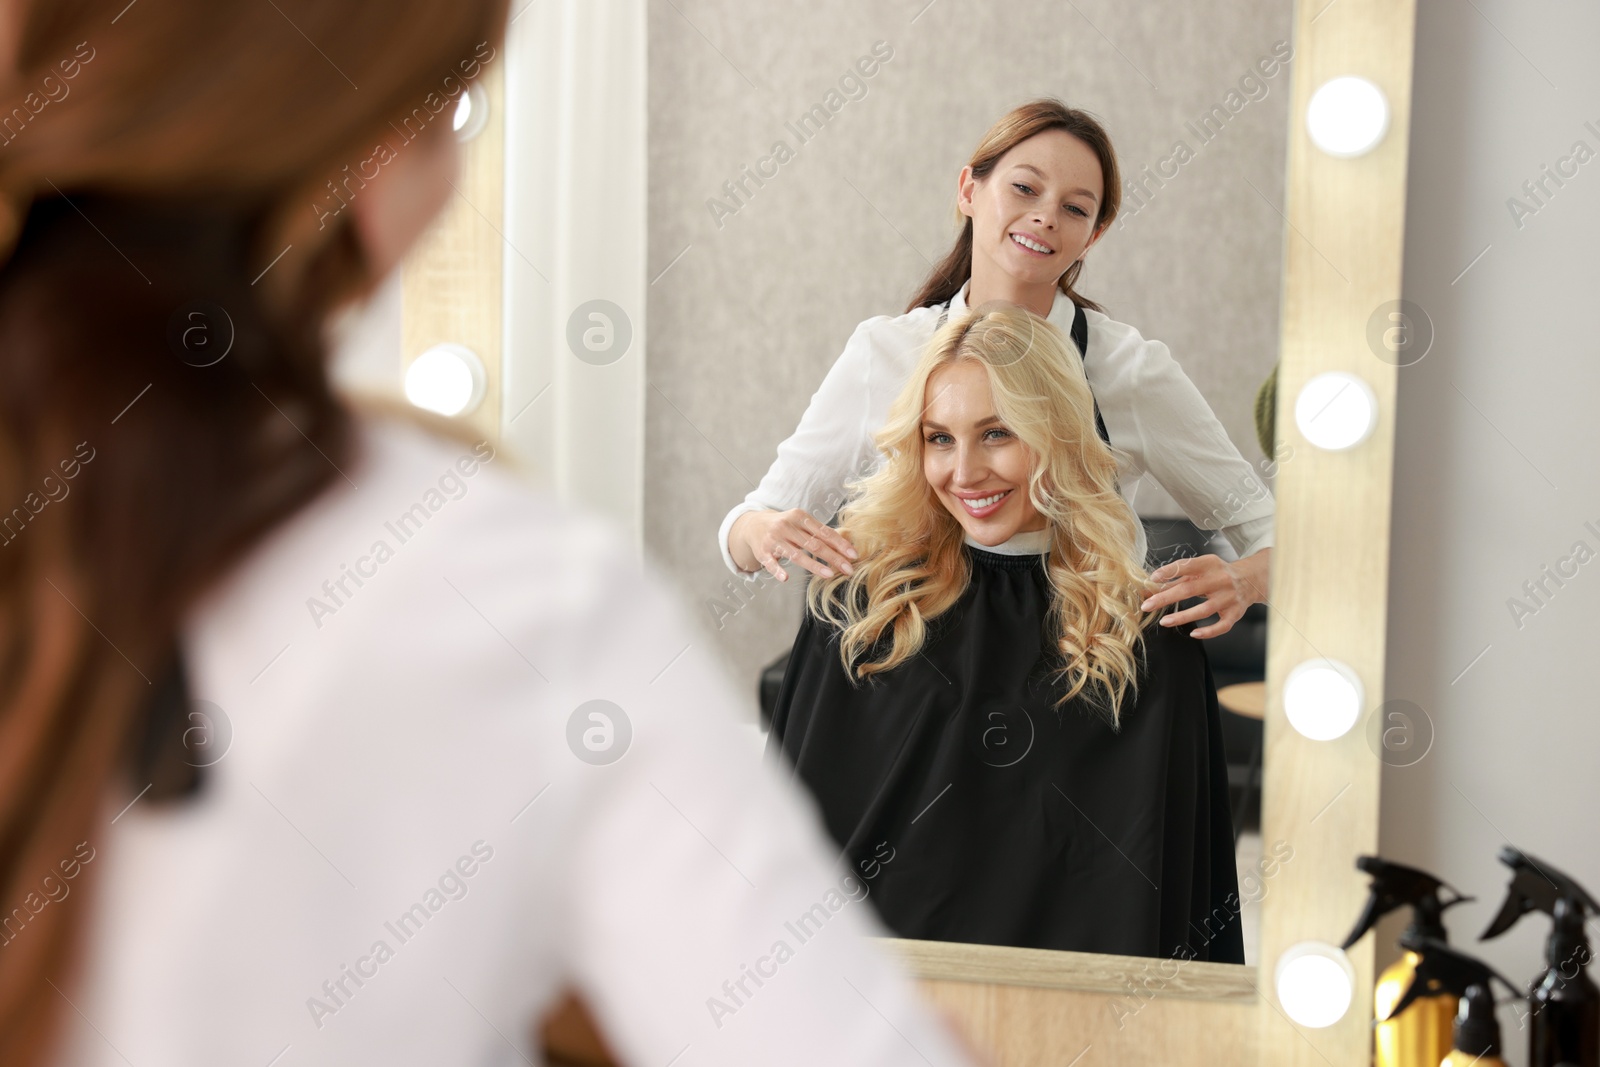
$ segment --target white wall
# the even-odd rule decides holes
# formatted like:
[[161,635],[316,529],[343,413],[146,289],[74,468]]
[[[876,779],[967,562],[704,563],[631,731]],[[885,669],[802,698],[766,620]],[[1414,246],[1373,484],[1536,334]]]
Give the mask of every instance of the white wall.
[[[1448,914],[1453,940],[1521,984],[1539,968],[1547,920],[1526,916],[1511,934],[1484,945],[1475,940],[1495,912],[1506,878],[1494,855],[1508,841],[1573,874],[1599,894],[1600,700],[1595,696],[1600,633],[1600,556],[1585,565],[1518,627],[1507,601],[1581,542],[1600,554],[1600,359],[1597,252],[1600,247],[1600,158],[1586,164],[1518,227],[1506,202],[1581,141],[1600,154],[1600,18],[1593,6],[1537,0],[1420,0],[1404,281],[1406,296],[1424,307],[1436,330],[1435,346],[1419,364],[1401,371],[1389,618],[1388,698],[1410,700],[1427,712],[1436,733],[1432,750],[1416,766],[1385,770],[1381,847],[1389,858],[1430,869],[1479,899]],[[1509,1008],[1501,1012],[1509,1063],[1525,1064],[1526,1037]],[[1400,927],[1390,922],[1380,931],[1390,943]]]

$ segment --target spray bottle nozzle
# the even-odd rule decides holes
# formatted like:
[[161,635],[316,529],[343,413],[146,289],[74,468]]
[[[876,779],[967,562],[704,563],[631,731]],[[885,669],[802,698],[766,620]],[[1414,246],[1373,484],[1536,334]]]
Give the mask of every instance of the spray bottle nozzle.
[[1516,997],[1523,995],[1510,981],[1480,960],[1452,948],[1441,940],[1425,936],[1418,936],[1408,932],[1400,937],[1400,946],[1419,955],[1411,983],[1383,1021],[1394,1018],[1421,997],[1448,994],[1463,997],[1471,987],[1482,985],[1487,993],[1492,980],[1497,980]]
[[1499,1025],[1495,1015],[1495,1004],[1490,987],[1482,983],[1469,986],[1461,998],[1457,1016],[1452,1029],[1454,1050],[1480,1058],[1499,1056],[1501,1049]]
[[[1356,866],[1372,877],[1369,898],[1357,923],[1341,947],[1347,950],[1377,923],[1381,917],[1400,906],[1408,905],[1414,908],[1412,923],[1406,931],[1408,935],[1446,941],[1446,932],[1442,923],[1442,913],[1449,907],[1474,899],[1466,896],[1427,872],[1364,854],[1356,859]],[[1440,889],[1447,889],[1453,896],[1448,900],[1441,900]]]
[[1550,968],[1560,968],[1563,972],[1575,962],[1579,968],[1587,967],[1591,961],[1591,950],[1584,927],[1585,919],[1582,905],[1567,897],[1561,897],[1555,902],[1552,929],[1546,943],[1546,962]]
[[1554,918],[1557,901],[1566,897],[1583,915],[1600,914],[1600,904],[1575,880],[1563,872],[1511,846],[1505,846],[1499,852],[1498,859],[1514,871],[1506,897],[1497,915],[1479,939],[1488,940],[1510,929],[1522,915],[1534,910],[1541,911]]

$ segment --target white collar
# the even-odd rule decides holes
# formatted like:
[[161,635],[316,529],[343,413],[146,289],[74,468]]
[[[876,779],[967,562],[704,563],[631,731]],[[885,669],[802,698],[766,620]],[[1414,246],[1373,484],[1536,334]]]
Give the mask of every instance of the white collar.
[[993,546],[983,545],[972,538],[970,534],[964,534],[964,543],[989,552],[1006,555],[1029,555],[1045,553],[1049,550],[1051,532],[1048,527],[1037,531],[1018,532],[1001,544]]
[[[1051,309],[1047,319],[1066,337],[1070,338],[1076,307],[1071,299],[1061,292],[1058,287],[1055,292]],[[951,299],[949,305],[949,314],[953,316],[967,308],[966,295],[971,283],[970,277]]]

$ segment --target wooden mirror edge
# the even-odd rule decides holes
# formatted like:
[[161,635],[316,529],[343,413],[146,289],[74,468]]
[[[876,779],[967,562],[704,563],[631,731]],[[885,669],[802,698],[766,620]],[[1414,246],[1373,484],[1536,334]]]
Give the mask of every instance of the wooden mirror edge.
[[1237,965],[1142,957],[891,938],[874,939],[896,954],[916,978],[1023,986],[1148,997],[1156,995],[1249,1003],[1257,999],[1256,968]]

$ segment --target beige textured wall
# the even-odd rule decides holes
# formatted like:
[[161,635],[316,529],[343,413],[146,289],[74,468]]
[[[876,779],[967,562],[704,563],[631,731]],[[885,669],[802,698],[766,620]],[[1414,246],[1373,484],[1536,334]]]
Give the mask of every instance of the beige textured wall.
[[[1051,94],[1104,120],[1130,178],[1161,170],[1181,140],[1188,150],[1164,166],[1168,180],[1145,179],[1146,205],[1126,201],[1125,218],[1092,252],[1081,289],[1148,337],[1166,341],[1250,461],[1262,458],[1250,422],[1253,396],[1274,362],[1278,328],[1288,74],[1265,78],[1254,68],[1291,34],[1287,0],[1156,0],[1135,6],[1113,0],[1017,0],[998,5],[946,0],[816,0],[802,4],[670,0],[649,5],[649,294],[645,525],[647,550],[689,597],[753,699],[758,670],[788,647],[799,619],[801,582],[763,583],[747,605],[733,596],[715,543],[719,521],[760,479],[857,323],[876,314],[897,314],[954,238],[955,177],[983,132],[1011,106]],[[803,144],[789,125],[832,91],[844,102],[821,132]],[[742,170],[773,154],[777,140],[792,152],[759,187]],[[750,192],[733,212],[713,212],[708,201],[732,205],[723,183],[743,179]],[[853,70],[876,44],[891,57],[866,79]],[[1193,129],[1214,106],[1228,118],[1206,142]],[[1138,500],[1145,514],[1174,514],[1160,492]]]

